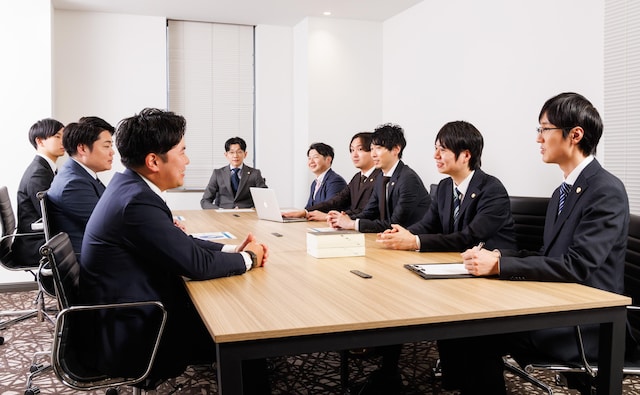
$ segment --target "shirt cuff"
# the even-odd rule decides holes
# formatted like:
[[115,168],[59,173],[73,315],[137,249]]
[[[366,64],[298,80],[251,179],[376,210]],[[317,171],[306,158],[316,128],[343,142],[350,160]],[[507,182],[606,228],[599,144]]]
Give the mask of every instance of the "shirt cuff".
[[246,271],[247,271],[251,270],[252,266],[252,259],[250,255],[246,252],[240,252],[240,253],[244,260],[246,267]]
[[357,232],[361,231],[359,229],[359,220],[361,219],[357,218],[359,219],[355,219],[354,230],[359,231]]
[[420,251],[421,249],[421,243],[420,239],[418,235],[415,235],[415,238],[417,247],[416,251]]

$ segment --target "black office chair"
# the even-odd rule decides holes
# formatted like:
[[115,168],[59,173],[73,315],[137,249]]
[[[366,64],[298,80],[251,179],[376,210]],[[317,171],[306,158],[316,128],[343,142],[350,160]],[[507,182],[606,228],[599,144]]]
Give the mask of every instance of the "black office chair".
[[[51,323],[55,323],[55,317],[48,314],[48,310],[44,306],[44,293],[55,298],[55,290],[53,280],[53,275],[48,259],[42,259],[36,273],[36,277],[39,287],[39,292],[37,298],[39,320],[48,319]],[[27,395],[31,395],[36,387],[33,384],[33,380],[38,376],[50,370],[52,366],[49,362],[41,362],[42,359],[50,360],[51,350],[38,351],[33,354],[32,360],[26,382]],[[43,232],[45,237],[45,241],[49,241],[51,237],[49,220],[47,206],[47,191],[42,191],[35,194],[39,201],[42,216],[38,225]]]
[[[57,377],[66,385],[76,390],[85,391],[108,388],[108,393],[115,393],[118,386],[132,386],[134,394],[142,393],[141,386],[151,371],[166,321],[167,314],[163,305],[157,301],[121,303],[96,305],[84,305],[80,303],[78,286],[80,267],[67,234],[59,233],[43,245],[40,251],[42,255],[49,263],[52,270],[56,296],[60,310],[56,321],[51,358],[53,369]],[[153,343],[147,358],[148,363],[141,367],[136,377],[110,377],[93,364],[99,357],[90,353],[92,341],[81,335],[93,332],[91,324],[97,322],[94,318],[97,313],[116,309],[123,310],[152,309],[153,313],[148,316],[158,321],[152,323],[157,330],[154,337],[148,340]],[[37,389],[24,395],[38,394]],[[120,312],[126,315],[126,310]]]
[[[624,294],[632,298],[632,305],[627,306],[627,319],[628,323],[626,337],[625,358],[623,368],[623,375],[640,375],[640,348],[638,344],[640,337],[640,215],[631,215],[628,234],[625,261]],[[569,364],[561,362],[536,362],[525,366],[525,371],[531,373],[537,370],[552,371],[556,373],[555,380],[557,384],[571,387],[572,382],[566,378],[579,376],[581,380],[573,380],[581,385],[578,389],[582,395],[596,394],[594,386],[598,370],[597,364],[587,361],[581,339],[580,328],[576,326],[576,336],[578,347],[581,351],[581,357],[582,363],[574,364]]]
[[510,201],[511,212],[514,219],[514,226],[517,248],[520,250],[539,251],[543,244],[543,236],[546,214],[549,198],[539,197],[533,197],[511,196]]
[[[32,233],[17,233],[16,217],[12,208],[10,197],[6,186],[0,186],[0,219],[2,230],[2,235],[0,238],[0,266],[12,271],[25,271],[31,273],[37,281],[37,272],[39,268],[39,262],[21,262],[17,261],[12,250],[13,243],[16,238],[37,237],[41,237],[45,234],[40,231]],[[4,329],[16,323],[39,315],[44,309],[44,305],[41,290],[39,290],[35,303],[37,308],[33,309],[16,311],[0,311],[0,316],[18,316],[0,323],[0,329]],[[4,342],[4,338],[0,338],[0,344]]]

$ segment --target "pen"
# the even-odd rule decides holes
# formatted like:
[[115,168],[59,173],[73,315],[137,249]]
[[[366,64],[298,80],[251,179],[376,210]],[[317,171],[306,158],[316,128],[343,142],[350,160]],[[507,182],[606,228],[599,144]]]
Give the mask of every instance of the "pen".
[[479,250],[482,249],[485,243],[483,242],[479,242],[477,246],[477,247]]

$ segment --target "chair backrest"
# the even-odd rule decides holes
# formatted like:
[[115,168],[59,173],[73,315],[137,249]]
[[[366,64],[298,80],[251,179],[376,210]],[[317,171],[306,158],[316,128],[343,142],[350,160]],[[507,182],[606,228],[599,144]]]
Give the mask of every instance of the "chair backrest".
[[73,249],[70,239],[66,233],[61,232],[45,243],[40,249],[41,255],[47,259],[53,274],[55,293],[61,309],[67,308],[76,305],[78,300],[79,284],[80,266]]
[[41,210],[43,230],[46,241],[50,240],[51,236],[50,231],[50,224],[48,216],[47,203],[47,191],[41,191],[36,193],[36,197],[38,198]]
[[0,243],[0,260],[10,254],[13,237],[6,237],[15,233],[16,227],[16,219],[12,207],[7,187],[2,185],[0,188],[0,220],[2,228],[2,240]]
[[537,197],[510,196],[510,202],[511,210],[514,221],[514,226],[517,248],[521,250],[539,251],[543,244],[543,237],[546,214],[549,198]]
[[[632,298],[634,306],[640,305],[640,215],[631,215],[630,217],[625,260],[625,277],[624,282],[625,294]],[[631,329],[636,340],[640,340],[640,317],[636,314],[628,314],[628,318]]]

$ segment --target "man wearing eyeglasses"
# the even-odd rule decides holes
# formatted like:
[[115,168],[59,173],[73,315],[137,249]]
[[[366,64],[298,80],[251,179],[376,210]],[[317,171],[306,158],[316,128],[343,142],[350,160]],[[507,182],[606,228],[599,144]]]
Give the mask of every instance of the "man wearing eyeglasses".
[[246,147],[246,143],[241,137],[232,137],[225,142],[225,158],[229,161],[229,165],[214,170],[200,203],[203,209],[217,209],[252,208],[254,205],[250,192],[250,187],[268,188],[261,174],[260,170],[247,166],[244,162],[247,156]]
[[[552,194],[547,210],[544,233],[544,244],[540,251],[487,250],[476,247],[469,249],[462,254],[465,266],[471,274],[480,276],[495,275],[505,280],[573,282],[617,293],[623,293],[625,256],[629,219],[629,204],[624,185],[617,177],[605,170],[595,158],[596,148],[604,127],[598,112],[587,99],[577,93],[562,93],[548,100],[540,110],[537,140],[544,163],[556,163],[562,170],[564,181]],[[440,348],[443,375],[451,382],[457,383],[463,394],[505,394],[502,355],[510,354],[522,365],[534,359],[551,361],[580,362],[574,328],[555,328],[516,334],[449,340],[447,350]],[[598,356],[599,325],[581,326],[587,360],[596,360]],[[592,383],[580,381],[574,376],[571,384],[581,389],[589,388]]]

